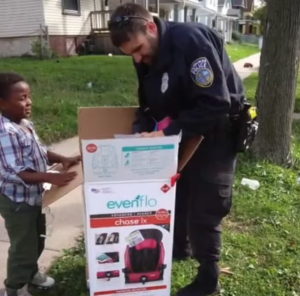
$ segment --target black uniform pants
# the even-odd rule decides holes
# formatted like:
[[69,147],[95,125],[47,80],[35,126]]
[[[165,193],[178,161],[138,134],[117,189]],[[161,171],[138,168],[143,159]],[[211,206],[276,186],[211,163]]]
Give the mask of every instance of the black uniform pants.
[[221,226],[222,218],[226,216],[230,210],[232,202],[232,186],[236,160],[236,154],[234,151],[232,138],[229,133],[223,132],[217,137],[212,137],[202,144],[182,173],[182,176],[177,185],[175,221],[174,242],[174,257],[184,257],[187,246],[187,236],[191,247],[193,257],[201,263],[208,262],[216,262],[220,260],[221,238]]
[[228,214],[231,207],[232,197],[232,184],[215,184],[194,176],[189,176],[184,173],[178,185],[176,200],[175,235],[174,236],[174,253],[183,257],[188,245],[187,236],[191,245],[193,255],[199,262],[212,261],[218,261],[220,257],[221,239],[221,225],[222,218]]

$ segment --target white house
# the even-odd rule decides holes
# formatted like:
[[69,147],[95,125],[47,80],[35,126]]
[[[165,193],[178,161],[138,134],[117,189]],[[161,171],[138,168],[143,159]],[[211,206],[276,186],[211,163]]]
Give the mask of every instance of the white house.
[[216,29],[223,35],[226,42],[228,42],[232,40],[233,25],[237,18],[235,17],[229,16],[229,14],[232,9],[232,1],[230,0],[218,0],[218,14],[216,17]]
[[31,53],[31,47],[33,42],[38,39],[49,43],[50,47],[59,54],[64,55],[72,55],[75,51],[75,47],[89,34],[91,29],[90,20],[90,12],[102,8],[100,7],[101,2],[92,0],[0,0],[0,56],[18,56]]
[[189,22],[197,22],[202,23],[210,27],[215,29],[221,33],[224,37],[226,42],[231,41],[232,29],[232,18],[227,15],[228,10],[232,8],[231,4],[231,0],[160,0],[159,11],[160,17],[170,21]]
[[[32,53],[32,44],[37,40],[43,44],[49,45],[52,50],[58,54],[63,56],[75,54],[75,50],[82,44],[86,37],[97,31],[102,30],[107,31],[107,23],[110,14],[107,10],[127,1],[117,0],[0,0],[0,57],[13,56],[20,56]],[[144,5],[148,9],[158,16],[158,0],[134,0],[134,2]],[[111,6],[109,9],[108,2],[110,2]]]
[[[106,52],[110,48],[107,24],[112,10],[121,3],[132,1],[141,4],[154,14],[168,20],[172,20],[184,22],[201,22],[220,31],[225,37],[226,42],[231,40],[231,30],[230,19],[226,14],[230,6],[231,0],[159,0],[125,0],[8,0],[0,0],[0,57],[28,55],[32,53],[32,45],[35,43],[43,46],[49,46],[51,50],[60,55],[66,56],[75,54],[77,48],[83,44],[97,47],[99,52]],[[89,41],[84,43],[85,39]]]

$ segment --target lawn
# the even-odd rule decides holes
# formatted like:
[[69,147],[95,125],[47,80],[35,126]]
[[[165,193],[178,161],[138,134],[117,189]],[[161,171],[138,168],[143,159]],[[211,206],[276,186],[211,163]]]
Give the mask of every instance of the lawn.
[[227,44],[226,47],[227,52],[232,62],[233,61],[234,62],[238,60],[254,54],[259,52],[259,49],[257,45],[250,44],[232,43],[231,44]]
[[[238,164],[237,176],[234,187],[234,204],[231,214],[224,222],[224,236],[222,266],[230,268],[234,275],[221,275],[222,296],[300,296],[300,200],[299,202],[300,186],[296,181],[300,170],[300,122],[294,122],[293,153],[297,160],[294,168],[285,168],[264,162],[257,162],[248,155],[241,155]],[[46,61],[37,61],[29,59],[0,59],[1,69],[18,71],[28,78],[33,87],[35,120],[39,130],[45,140],[49,142],[76,134],[76,106],[107,105],[135,105],[135,92],[136,82],[130,59],[125,57],[90,56]],[[51,268],[51,272],[57,280],[58,284],[54,290],[47,292],[35,292],[34,295],[61,296],[86,296],[84,245],[82,239],[76,247],[66,251]],[[172,288],[173,295],[181,287],[190,282],[196,271],[197,263],[191,259],[183,262],[175,262],[173,267]],[[255,192],[240,185],[242,177],[257,179],[262,186]],[[249,94],[254,94],[255,84],[251,78],[246,82]]]
[[[294,154],[298,161],[294,168],[285,168],[265,162],[255,162],[250,155],[240,155],[236,180],[234,186],[234,204],[230,216],[226,218],[223,228],[223,253],[221,266],[230,268],[232,275],[221,275],[222,296],[300,296],[300,199],[300,186],[297,182],[300,167],[299,163],[300,157],[300,121],[294,124]],[[39,293],[33,295],[62,296],[87,296],[85,276],[85,266],[84,245],[81,239],[77,247],[66,251],[64,255],[53,265],[51,272],[58,282],[57,288],[49,293]],[[174,263],[172,281],[172,296],[181,287],[189,283],[196,272],[197,264],[193,259]],[[255,191],[248,189],[240,184],[243,177],[253,178],[260,182],[260,188]]]
[[[255,97],[256,89],[258,82],[258,73],[253,73],[253,74],[244,80],[244,84],[246,91],[247,98],[254,104],[256,104],[255,101]],[[297,84],[296,95],[295,108],[295,112],[300,112],[300,71],[299,69]]]
[[[77,57],[39,61],[35,59],[29,58],[0,59],[0,67],[1,71],[14,71],[24,75],[32,87],[33,97],[33,120],[42,139],[47,143],[60,140],[75,135],[77,131],[76,115],[78,106],[116,105],[123,106],[136,104],[136,89],[137,87],[136,76],[132,65],[131,58],[124,56],[83,56]],[[234,60],[239,57],[244,57],[257,51],[257,47],[250,45],[232,44],[227,46],[228,51]]]
[[33,120],[35,123],[39,134],[44,141],[48,143],[73,136],[77,133],[77,108],[80,106],[115,105],[132,105],[136,104],[136,90],[137,83],[130,57],[120,56],[82,56],[76,57],[41,61],[29,58],[0,59],[0,67],[1,71],[14,71],[24,75],[32,87],[33,99]]
[[[300,186],[296,181],[300,170],[300,122],[294,123],[293,152],[297,160],[294,168],[284,168],[264,162],[256,162],[248,155],[241,155],[238,165],[237,176],[234,187],[234,205],[230,216],[225,220],[222,266],[229,267],[234,275],[221,275],[222,296],[300,296],[300,200],[299,202]],[[32,85],[34,98],[34,120],[43,139],[49,143],[76,134],[76,115],[78,106],[109,105],[136,105],[135,95],[136,79],[129,57],[89,56],[45,61],[38,61],[30,59],[0,59],[0,70],[14,70],[26,76]],[[76,247],[69,250],[53,265],[51,272],[59,283],[55,289],[49,292],[37,292],[33,295],[62,296],[86,296],[84,244],[81,240]],[[181,287],[188,283],[196,271],[197,264],[191,260],[174,263],[172,283],[173,294]],[[259,180],[261,187],[255,192],[240,185],[242,176]],[[252,76],[246,82],[248,96],[253,98],[257,79]]]

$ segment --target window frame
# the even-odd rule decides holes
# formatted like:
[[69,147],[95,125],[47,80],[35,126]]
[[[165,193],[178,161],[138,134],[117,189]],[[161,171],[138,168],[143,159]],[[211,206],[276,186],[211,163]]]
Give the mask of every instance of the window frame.
[[80,0],[73,0],[76,1],[78,6],[78,10],[66,9],[65,6],[65,0],[62,0],[62,14],[64,15],[68,15],[81,16],[81,5]]
[[159,14],[159,8],[160,10],[159,3],[160,5],[159,0],[151,0],[156,3],[154,5],[154,6],[156,9],[156,11],[153,11],[149,9],[152,8],[152,5],[149,3],[150,1],[147,1],[147,10],[153,15],[158,16]]

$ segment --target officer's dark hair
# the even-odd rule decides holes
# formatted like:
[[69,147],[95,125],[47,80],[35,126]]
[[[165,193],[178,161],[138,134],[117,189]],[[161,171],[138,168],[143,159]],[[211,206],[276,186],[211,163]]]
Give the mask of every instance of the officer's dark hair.
[[15,84],[19,82],[25,82],[25,78],[20,75],[12,72],[13,73],[0,73],[0,99],[2,99],[4,100],[8,98],[11,90],[11,87]]
[[139,32],[146,33],[146,23],[149,21],[153,21],[153,18],[149,12],[143,6],[133,3],[126,3],[116,8],[111,17],[109,24],[110,35],[112,42],[115,46],[120,47],[124,43],[130,41],[130,34],[135,34]]

